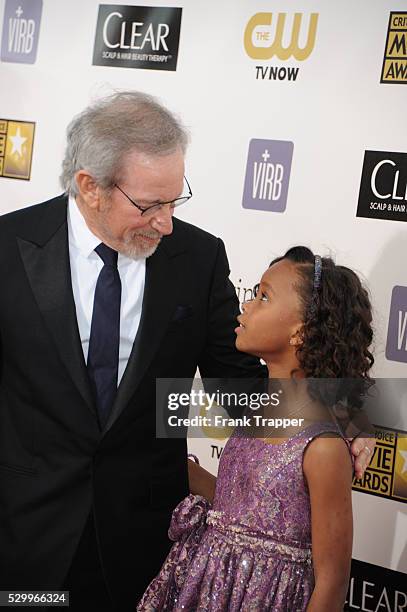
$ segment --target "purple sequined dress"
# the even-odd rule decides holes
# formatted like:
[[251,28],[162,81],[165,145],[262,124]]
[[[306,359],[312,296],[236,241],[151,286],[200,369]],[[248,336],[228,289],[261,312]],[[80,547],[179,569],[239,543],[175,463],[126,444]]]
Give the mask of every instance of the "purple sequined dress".
[[151,582],[137,608],[139,612],[161,611],[250,612],[281,611],[290,612],[305,611],[313,590],[314,580],[311,552],[310,500],[302,469],[303,452],[310,441],[323,432],[339,433],[334,424],[318,424],[311,426],[279,445],[272,445],[256,438],[248,438],[237,428],[223,449],[220,462],[213,507],[201,496],[189,495],[174,510],[168,535],[175,542],[158,576]]

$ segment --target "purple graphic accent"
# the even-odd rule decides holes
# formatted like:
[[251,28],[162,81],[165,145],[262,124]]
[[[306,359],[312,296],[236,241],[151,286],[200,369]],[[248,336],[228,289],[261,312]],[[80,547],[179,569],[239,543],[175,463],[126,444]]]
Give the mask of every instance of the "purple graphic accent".
[[42,0],[6,0],[3,23],[1,50],[1,60],[5,62],[24,63],[31,64],[35,63],[37,51],[42,9]]
[[407,287],[399,286],[394,286],[392,293],[386,348],[386,357],[388,360],[407,363]]
[[275,212],[284,212],[287,204],[288,189],[294,145],[293,142],[285,141],[258,139],[251,139],[249,146],[242,205],[245,208]]

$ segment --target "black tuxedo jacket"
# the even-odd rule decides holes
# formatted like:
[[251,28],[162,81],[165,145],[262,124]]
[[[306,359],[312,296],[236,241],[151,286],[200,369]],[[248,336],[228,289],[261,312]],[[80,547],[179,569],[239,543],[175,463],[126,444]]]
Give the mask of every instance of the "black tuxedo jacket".
[[228,278],[229,268],[222,240],[175,218],[173,234],[163,239],[155,254],[147,259],[145,292],[140,327],[105,430],[100,431],[92,398],[78,330],[70,273],[67,224],[67,197],[61,197],[0,217],[0,589],[56,589],[62,585],[89,513],[94,512],[98,546],[106,580],[118,609],[123,609],[140,594],[158,570],[170,546],[167,533],[171,511],[188,492],[185,440],[155,440],[155,377],[193,377],[197,366],[204,377],[264,376],[258,361],[238,353],[233,346],[238,304],[234,289]]

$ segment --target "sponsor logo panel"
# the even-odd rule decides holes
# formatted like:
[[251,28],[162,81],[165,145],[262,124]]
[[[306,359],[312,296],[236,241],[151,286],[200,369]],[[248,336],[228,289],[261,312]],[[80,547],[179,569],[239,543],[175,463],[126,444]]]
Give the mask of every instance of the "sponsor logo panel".
[[93,65],[119,67],[175,71],[177,63],[182,12],[182,8],[115,5],[100,5],[99,9],[93,56]]
[[36,59],[38,43],[42,9],[42,0],[6,0],[3,23],[1,50],[1,60],[5,62],[24,63],[31,64],[35,63]]
[[407,287],[399,286],[395,286],[392,291],[386,347],[386,358],[391,361],[407,363]]
[[406,574],[354,559],[352,559],[351,571],[351,575],[348,592],[344,609],[345,612],[353,612],[356,610],[381,612],[397,612],[407,609],[407,599]]
[[375,426],[376,432],[376,444],[371,462],[362,479],[354,478],[352,487],[354,490],[398,501],[407,502],[407,432],[394,430],[393,429]]
[[35,127],[35,123],[31,122],[25,122],[16,120],[0,119],[0,176],[10,178],[30,180],[32,156]]
[[407,221],[407,153],[401,152],[387,152],[366,150],[364,158],[357,210],[357,216],[361,217],[401,221]]
[[407,84],[407,12],[391,12],[390,14],[381,77],[381,83],[400,84]]
[[301,67],[297,65],[286,65],[285,62],[292,60],[303,62],[309,58],[315,47],[319,14],[315,13],[308,14],[298,13],[291,14],[281,13],[260,12],[253,15],[246,25],[244,33],[244,47],[247,54],[251,59],[265,62],[274,58],[285,63],[269,64],[256,64],[255,69],[256,79],[263,80],[296,81]]
[[258,139],[251,139],[249,146],[242,204],[244,208],[275,212],[284,212],[287,204],[289,180],[294,146],[293,142],[285,141]]

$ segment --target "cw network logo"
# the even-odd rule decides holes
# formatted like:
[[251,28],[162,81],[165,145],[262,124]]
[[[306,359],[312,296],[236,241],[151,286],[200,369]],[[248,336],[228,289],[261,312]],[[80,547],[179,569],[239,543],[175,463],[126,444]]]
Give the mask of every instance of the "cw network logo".
[[[287,13],[281,13],[277,14],[263,12],[254,14],[247,24],[244,34],[244,47],[249,57],[256,60],[269,60],[275,56],[283,62],[293,58],[298,61],[304,61],[309,57],[314,49],[319,15],[315,13],[310,14],[308,20],[308,28],[302,24],[304,14],[296,13],[286,23]],[[266,80],[283,80],[296,81],[299,71],[299,67],[291,66],[270,66],[256,65],[256,79]],[[283,46],[283,41],[289,40],[288,46]]]

